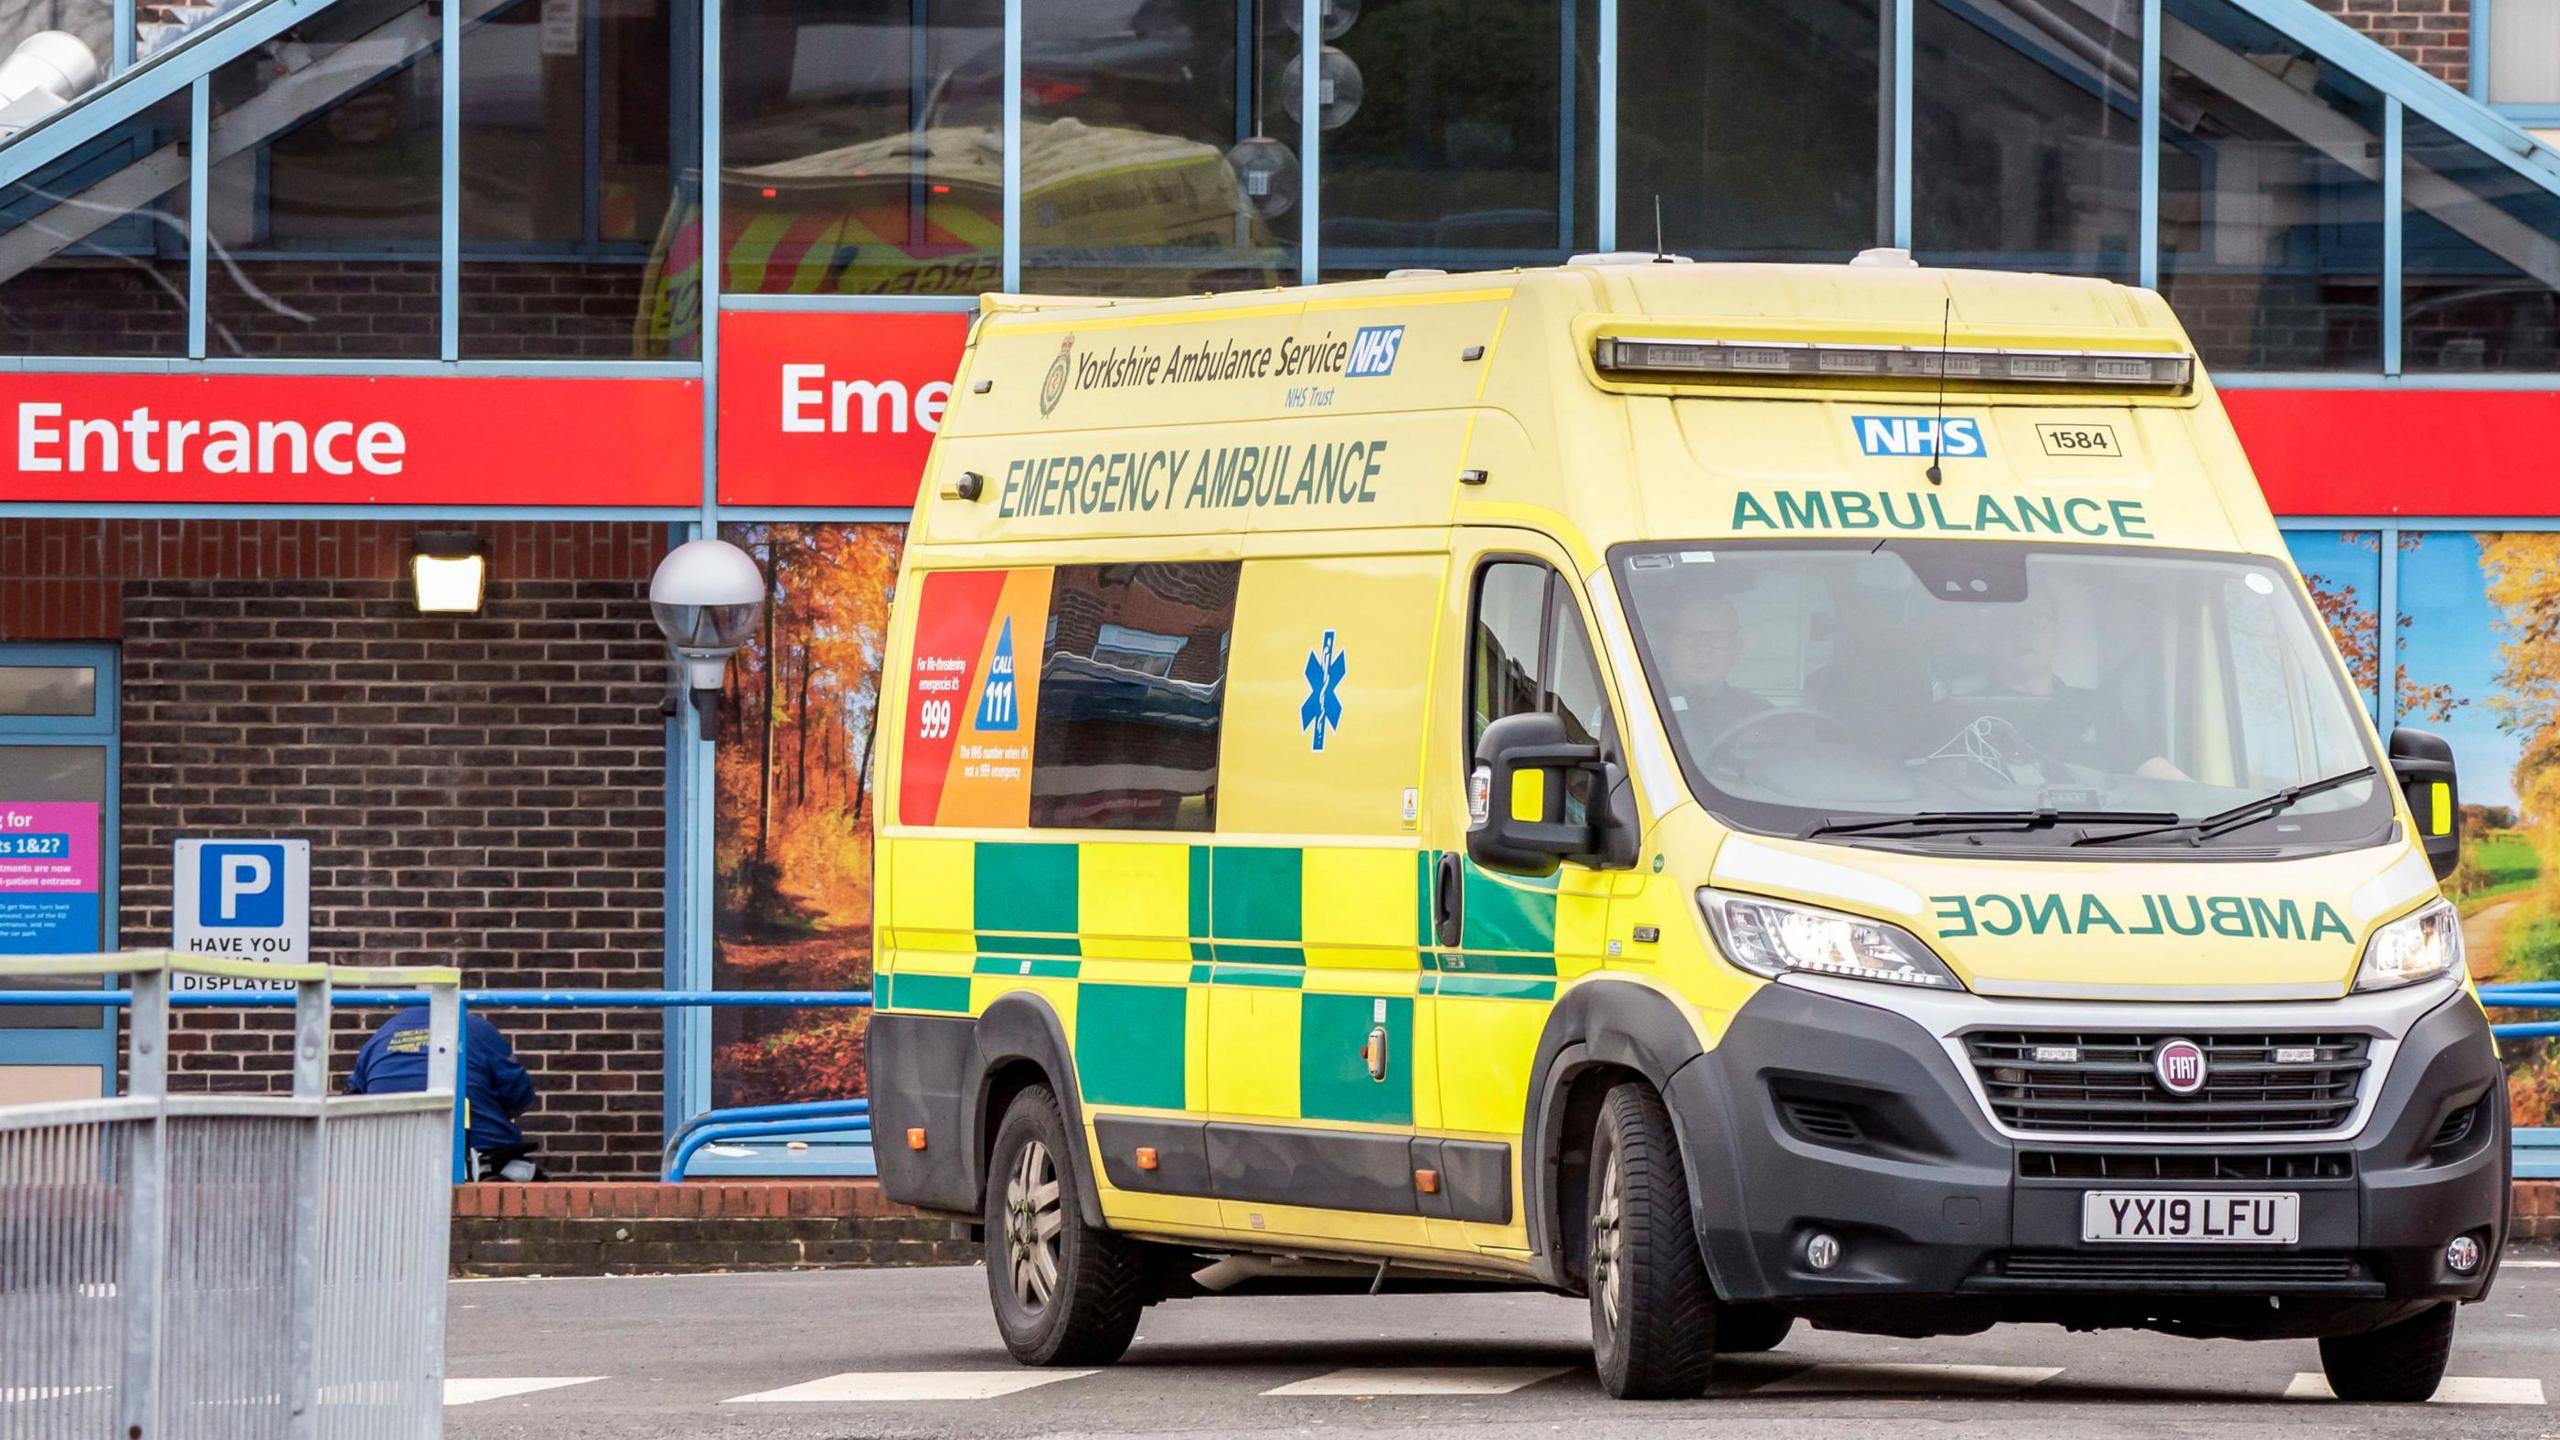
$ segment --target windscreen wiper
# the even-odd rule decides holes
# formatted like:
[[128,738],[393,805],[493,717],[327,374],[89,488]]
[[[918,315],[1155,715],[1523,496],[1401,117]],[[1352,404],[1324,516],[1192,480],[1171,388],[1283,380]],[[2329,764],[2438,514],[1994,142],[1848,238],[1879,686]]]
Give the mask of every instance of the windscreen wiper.
[[2274,817],[2306,798],[2371,777],[2377,773],[2374,766],[2366,766],[2288,787],[2201,818],[2129,831],[2083,836],[2074,845],[2098,845],[2167,834],[2192,832],[2193,842],[2199,844],[2228,831]]
[[1899,833],[1916,836],[2004,830],[2031,831],[2069,824],[2109,823],[2154,826],[2175,822],[2178,818],[2174,813],[2042,808],[2036,809],[1920,812],[1906,815],[1871,818],[1832,817],[1800,831],[1800,839],[1827,835]]

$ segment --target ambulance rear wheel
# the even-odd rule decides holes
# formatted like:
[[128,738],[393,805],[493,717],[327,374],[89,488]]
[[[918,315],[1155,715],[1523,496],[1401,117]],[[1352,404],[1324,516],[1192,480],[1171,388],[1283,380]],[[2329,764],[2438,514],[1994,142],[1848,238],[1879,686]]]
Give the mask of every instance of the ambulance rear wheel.
[[2375,1331],[2320,1339],[2319,1350],[2324,1375],[2337,1398],[2349,1401],[2414,1403],[2429,1400],[2440,1386],[2448,1364],[2456,1326],[2456,1304],[2448,1301]]
[[1587,1272],[1597,1373],[1606,1391],[1619,1399],[1695,1398],[1706,1388],[1716,1348],[1717,1307],[1694,1229],[1687,1184],[1667,1111],[1651,1089],[1638,1083],[1615,1088],[1603,1103],[1591,1151]]
[[1146,1299],[1148,1268],[1143,1247],[1119,1235],[1084,1224],[1077,1205],[1079,1149],[1074,1145],[1055,1096],[1047,1086],[1033,1085],[1017,1094],[999,1125],[988,1168],[984,1206],[985,1260],[993,1309],[1003,1340],[1019,1363],[1042,1366],[1095,1366],[1118,1360],[1133,1340]]

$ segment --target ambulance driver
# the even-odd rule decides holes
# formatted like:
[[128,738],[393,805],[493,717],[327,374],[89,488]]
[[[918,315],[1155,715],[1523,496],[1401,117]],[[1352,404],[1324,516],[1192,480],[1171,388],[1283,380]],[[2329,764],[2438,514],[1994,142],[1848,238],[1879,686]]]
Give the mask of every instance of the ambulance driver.
[[1743,650],[1738,613],[1725,597],[1686,595],[1662,614],[1650,618],[1664,676],[1664,688],[1684,727],[1702,747],[1773,708],[1768,702],[1752,692],[1731,684],[1728,677]]

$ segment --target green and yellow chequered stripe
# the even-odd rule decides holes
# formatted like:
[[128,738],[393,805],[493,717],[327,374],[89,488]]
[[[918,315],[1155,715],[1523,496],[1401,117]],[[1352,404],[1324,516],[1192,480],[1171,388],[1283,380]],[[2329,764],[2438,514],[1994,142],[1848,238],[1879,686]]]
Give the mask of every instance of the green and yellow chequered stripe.
[[1072,983],[1078,1083],[1087,1102],[1171,1109],[1200,1108],[1201,1095],[1186,1095],[1186,1057],[1209,1010],[1191,991],[1295,991],[1295,1010],[1253,1030],[1252,1041],[1295,1050],[1296,1079],[1294,1114],[1305,1118],[1411,1123],[1410,1069],[1397,1067],[1396,1084],[1371,1081],[1358,1055],[1372,1028],[1386,1027],[1393,1054],[1412,1055],[1415,999],[1436,996],[1549,1002],[1557,991],[1555,884],[1494,876],[1465,864],[1465,930],[1458,950],[1431,945],[1431,892],[1439,853],[1384,847],[900,840],[891,867],[894,972],[880,979],[881,1008],[967,1014],[1023,982]]

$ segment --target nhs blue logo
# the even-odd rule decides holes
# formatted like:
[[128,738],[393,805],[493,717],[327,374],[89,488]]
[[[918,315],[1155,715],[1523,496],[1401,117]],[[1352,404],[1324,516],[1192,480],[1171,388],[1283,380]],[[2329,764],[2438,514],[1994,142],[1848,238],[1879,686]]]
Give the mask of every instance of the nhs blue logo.
[[1363,327],[1355,333],[1349,349],[1346,378],[1383,377],[1391,373],[1399,351],[1404,329],[1401,325]]
[[1988,451],[1976,418],[1952,417],[1941,420],[1925,416],[1866,416],[1850,417],[1861,452],[1867,456],[1968,458],[1984,456]]

